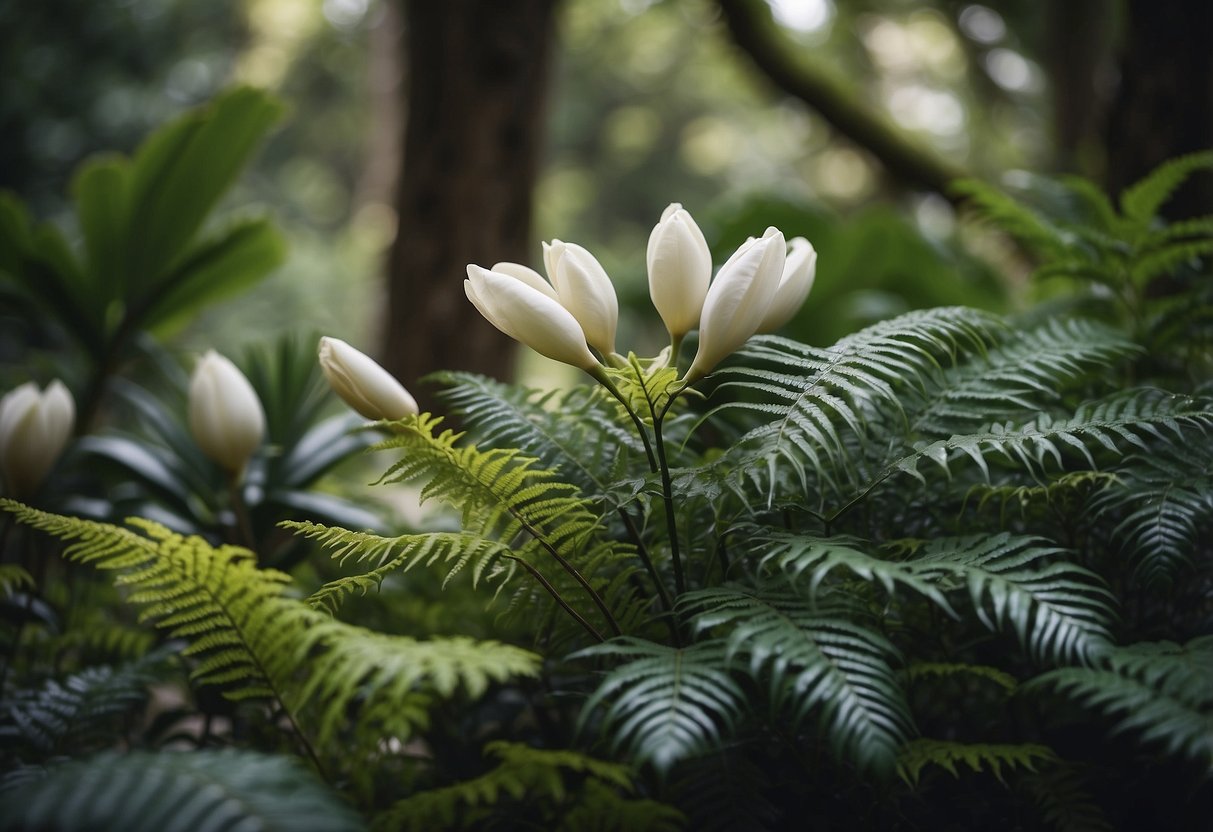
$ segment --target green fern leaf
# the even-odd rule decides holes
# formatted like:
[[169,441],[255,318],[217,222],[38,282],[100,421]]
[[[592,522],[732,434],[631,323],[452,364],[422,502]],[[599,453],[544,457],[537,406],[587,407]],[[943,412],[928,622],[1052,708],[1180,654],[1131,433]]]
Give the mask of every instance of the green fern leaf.
[[925,738],[917,738],[909,742],[898,757],[897,768],[899,776],[911,786],[917,786],[923,769],[929,766],[941,767],[956,777],[961,776],[957,766],[963,764],[975,773],[987,772],[1003,783],[1003,769],[1024,769],[1035,772],[1037,764],[1057,761],[1055,753],[1047,747],[1039,744],[1010,744],[964,743]]
[[610,745],[641,764],[649,763],[662,774],[679,762],[717,747],[743,713],[744,694],[729,672],[723,641],[714,640],[685,647],[671,647],[634,638],[621,638],[580,651],[575,657],[619,657],[626,661],[608,673],[584,706],[581,719],[582,725],[601,708],[602,727],[610,736]]
[[1162,745],[1169,753],[1183,756],[1200,766],[1208,774],[1213,775],[1213,663],[1213,636],[1202,636],[1182,646],[1170,642],[1140,643],[1106,652],[1099,667],[1057,669],[1036,677],[1024,686],[1025,693],[1039,693],[1046,689],[1053,689],[1116,720],[1114,731],[1136,734],[1145,743]]
[[977,179],[964,179],[952,184],[952,190],[958,195],[967,198],[967,204],[975,209],[983,218],[1034,248],[1044,252],[1058,252],[1064,250],[1069,242],[1067,233],[1044,216],[1036,212],[989,184]]
[[574,751],[534,749],[518,743],[492,742],[485,746],[485,754],[499,761],[497,766],[481,776],[445,787],[416,793],[400,801],[375,817],[371,828],[377,832],[409,832],[413,830],[483,828],[493,825],[491,820],[519,819],[528,807],[539,814],[547,824],[545,828],[622,830],[641,829],[659,832],[680,828],[680,813],[655,801],[635,800],[622,796],[634,790],[630,770],[622,765],[605,762]]
[[0,564],[0,593],[7,597],[12,597],[17,591],[32,589],[36,586],[32,576],[22,567],[16,564]]
[[212,548],[199,538],[185,538],[147,520],[129,521],[149,536],[109,525],[48,514],[5,500],[0,505],[28,524],[72,542],[64,552],[65,557],[118,573],[114,582],[131,590],[127,601],[143,608],[141,617],[190,642],[184,653],[197,662],[191,676],[201,684],[224,685],[224,694],[234,699],[276,697],[298,723],[305,710],[314,718],[319,743],[326,742],[349,723],[352,710],[359,710],[361,728],[374,727],[407,737],[425,717],[421,705],[433,696],[449,697],[459,690],[478,697],[490,682],[537,672],[538,656],[510,646],[462,638],[440,639],[424,642],[401,636],[388,636],[345,624],[285,594],[290,579],[281,573],[258,569],[250,552],[231,546]]
[[358,817],[341,800],[293,759],[239,751],[226,750],[183,753],[106,753],[50,769],[43,778],[0,793],[0,832],[123,830],[127,832],[196,832],[200,830],[291,830],[295,832],[355,832],[364,828]]
[[916,576],[945,588],[965,589],[973,610],[981,623],[994,632],[1008,626],[1034,657],[1063,661],[1073,658],[1089,660],[1110,647],[1108,627],[1113,615],[1111,604],[1113,597],[1096,575],[1062,557],[1065,551],[1039,539],[1002,533],[997,535],[943,538],[928,542],[904,566]]
[[699,630],[722,629],[726,642],[726,660],[743,659],[747,673],[766,688],[775,714],[787,708],[798,725],[819,707],[821,728],[839,755],[851,759],[861,767],[879,770],[891,768],[899,749],[913,729],[907,705],[891,665],[898,652],[883,636],[853,621],[844,611],[818,607],[797,594],[774,588],[753,590],[738,585],[698,591],[684,596],[680,605],[691,614]]
[[1164,163],[1122,193],[1120,199],[1121,209],[1125,216],[1143,225],[1155,217],[1159,209],[1176,189],[1196,171],[1213,167],[1213,151],[1204,151],[1176,158]]
[[935,678],[947,678],[959,676],[970,676],[993,683],[1008,693],[1013,693],[1018,687],[1018,680],[1009,674],[994,667],[964,663],[920,662],[914,662],[907,667],[905,672],[908,679],[912,681]]

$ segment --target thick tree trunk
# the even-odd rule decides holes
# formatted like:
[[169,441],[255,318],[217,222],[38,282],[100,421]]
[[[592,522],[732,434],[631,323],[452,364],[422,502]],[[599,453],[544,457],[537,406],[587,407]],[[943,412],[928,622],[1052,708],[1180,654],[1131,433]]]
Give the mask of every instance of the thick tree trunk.
[[[1107,187],[1115,195],[1168,158],[1213,147],[1213,3],[1208,0],[1128,0],[1120,86],[1109,117],[1107,139],[1108,154]],[[1195,216],[1213,212],[1213,176],[1206,173],[1194,178],[1164,208],[1164,213],[1174,218]]]
[[[529,244],[533,186],[536,176],[543,124],[543,111],[554,31],[555,0],[405,0],[407,67],[407,117],[403,167],[397,202],[399,229],[390,255],[384,365],[413,390],[419,377],[439,369],[465,369],[501,378],[511,371],[512,343],[483,320],[465,297],[462,284],[469,261],[488,266],[501,260],[525,261]],[[419,391],[423,406],[428,406],[426,390]]]

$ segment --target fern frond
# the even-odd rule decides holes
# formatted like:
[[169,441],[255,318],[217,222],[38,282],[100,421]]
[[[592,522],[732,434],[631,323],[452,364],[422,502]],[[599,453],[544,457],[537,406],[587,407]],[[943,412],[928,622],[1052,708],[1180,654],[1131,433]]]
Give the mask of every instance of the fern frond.
[[1197,170],[1213,168],[1213,151],[1204,151],[1176,158],[1162,164],[1142,179],[1124,191],[1120,196],[1120,207],[1125,216],[1142,224],[1148,223],[1174,191]]
[[[618,635],[637,620],[645,603],[624,578],[636,569],[633,546],[610,539],[594,503],[575,486],[560,480],[554,471],[538,467],[538,460],[512,448],[481,450],[474,445],[459,445],[460,435],[448,429],[438,433],[440,419],[425,414],[396,424],[394,435],[378,447],[403,451],[403,457],[384,475],[387,482],[423,481],[422,500],[437,499],[462,512],[462,529],[482,538],[513,542],[513,556],[533,577],[555,583],[557,600],[563,597],[563,588],[589,598],[603,627]],[[601,631],[587,624],[599,636]]]
[[0,793],[0,831],[54,830],[58,832],[95,832],[102,829],[129,832],[193,832],[204,829],[258,829],[300,832],[356,832],[364,827],[357,816],[296,760],[241,751],[226,750],[183,753],[106,753],[50,769],[41,780],[22,782],[21,787]]
[[1058,761],[1038,772],[1019,776],[1017,784],[1038,807],[1044,821],[1056,832],[1114,832],[1115,828],[1089,792],[1079,767]]
[[729,466],[735,479],[753,481],[771,500],[780,469],[788,469],[800,491],[808,490],[808,483],[822,480],[836,488],[856,475],[850,465],[849,436],[865,436],[868,419],[877,411],[899,412],[903,390],[925,386],[941,365],[952,363],[961,352],[983,352],[1003,325],[995,316],[965,308],[941,308],[908,313],[844,338],[831,348],[819,349],[771,336],[752,339],[740,353],[745,364],[721,371],[722,387],[753,398],[724,405],[719,410],[739,409],[759,413],[765,423],[748,433],[716,466]]
[[964,663],[924,662],[914,662],[907,666],[904,674],[911,681],[934,678],[950,678],[960,676],[972,677],[990,682],[1010,694],[1018,688],[1019,681],[1009,674],[994,667]]
[[374,818],[371,828],[377,832],[408,832],[412,830],[485,828],[492,818],[512,818],[516,823],[529,808],[547,828],[575,830],[588,829],[619,830],[636,828],[661,832],[680,828],[680,812],[653,801],[633,800],[619,794],[633,791],[632,775],[627,767],[602,761],[574,751],[534,749],[518,743],[492,742],[485,746],[485,754],[499,761],[497,766],[481,776],[446,787],[419,792],[400,801]]
[[601,657],[622,658],[624,662],[609,672],[583,707],[581,725],[601,709],[602,728],[609,736],[609,746],[642,764],[649,763],[660,773],[666,773],[674,764],[717,747],[744,712],[744,693],[729,672],[723,640],[712,640],[684,647],[672,647],[626,636],[582,650],[574,657]]
[[922,578],[904,564],[869,554],[863,541],[844,537],[823,538],[779,530],[763,530],[747,536],[748,546],[761,553],[760,568],[775,568],[790,578],[794,585],[807,575],[809,579],[808,588],[810,599],[816,595],[818,587],[836,570],[844,570],[865,581],[879,583],[890,596],[895,595],[899,586],[912,590],[928,598],[951,615],[955,614],[943,593],[931,582]]
[[478,697],[490,681],[536,673],[539,658],[515,647],[460,638],[419,641],[403,636],[387,636],[339,622],[286,594],[288,576],[257,568],[251,552],[231,546],[212,548],[199,538],[185,538],[147,520],[130,521],[148,536],[114,526],[40,512],[8,500],[0,503],[21,521],[71,542],[63,556],[117,573],[115,583],[130,590],[128,601],[143,608],[142,618],[191,643],[184,653],[196,662],[191,677],[202,684],[225,685],[225,695],[234,699],[276,697],[297,720],[306,707],[315,710],[319,740],[324,742],[349,723],[352,710],[359,710],[361,721],[405,737],[425,718],[420,704],[433,695],[449,697],[459,690]]
[[1109,624],[1113,617],[1113,597],[1096,575],[1064,558],[1065,551],[1040,539],[1003,533],[995,535],[943,538],[928,542],[904,566],[913,574],[942,588],[965,589],[972,608],[981,623],[994,632],[1009,626],[1033,657],[1062,661],[1071,659],[1090,660],[1110,646]]
[[1163,746],[1168,753],[1183,756],[1200,766],[1208,775],[1213,775],[1213,674],[1213,636],[1202,636],[1181,646],[1170,642],[1140,643],[1106,652],[1099,666],[1091,668],[1064,668],[1050,671],[1028,682],[1023,689],[1025,693],[1039,693],[1045,689],[1053,689],[1115,720],[1114,731],[1135,734],[1144,742]]
[[149,696],[149,687],[161,677],[167,651],[161,650],[138,661],[119,666],[103,665],[86,668],[61,680],[49,679],[39,688],[15,691],[0,704],[0,737],[9,753],[18,750],[23,762],[44,761],[66,753],[77,754],[113,743],[120,735],[125,722],[144,708]]
[[974,179],[965,179],[952,184],[954,193],[967,198],[967,204],[976,209],[983,218],[1034,248],[1047,252],[1063,251],[1069,241],[1066,232],[1038,212],[1034,211],[988,183]]
[[311,605],[335,614],[345,598],[354,593],[364,594],[379,587],[386,576],[394,572],[406,572],[417,565],[432,566],[437,563],[450,564],[443,585],[470,565],[474,587],[484,578],[508,577],[513,572],[511,548],[501,543],[465,533],[445,533],[415,534],[387,537],[361,532],[355,532],[306,521],[287,521],[279,525],[316,541],[322,546],[333,550],[332,557],[342,564],[351,559],[359,563],[374,562],[374,568],[366,573],[339,578],[324,585],[307,599]]
[[967,743],[926,738],[916,738],[905,745],[897,759],[897,770],[900,777],[911,786],[917,786],[923,769],[929,766],[939,766],[956,777],[960,776],[958,765],[963,764],[975,773],[988,772],[1002,783],[1004,769],[1024,769],[1035,772],[1037,764],[1057,761],[1056,754],[1046,746],[1032,743],[1015,744]]
[[1153,278],[1173,272],[1179,266],[1197,261],[1201,258],[1213,253],[1213,239],[1194,240],[1186,240],[1162,246],[1141,254],[1135,258],[1130,269],[1130,278],[1140,286],[1149,283]]
[[1213,450],[1207,442],[1154,442],[1149,453],[1131,454],[1116,469],[1116,483],[1100,492],[1091,502],[1091,511],[1102,523],[1116,523],[1109,536],[1131,559],[1134,580],[1153,587],[1170,586],[1182,569],[1192,566],[1202,545],[1201,527],[1213,516]]
[[796,724],[800,724],[818,707],[820,728],[840,756],[851,759],[862,768],[890,769],[901,746],[913,731],[912,719],[892,667],[898,652],[882,635],[853,621],[842,612],[818,607],[797,594],[776,588],[752,589],[735,585],[693,592],[683,597],[680,605],[691,615],[698,630],[720,630],[726,642],[726,662],[743,658],[745,671],[766,689],[775,714],[788,707]]
[[1103,450],[1114,456],[1123,456],[1129,447],[1147,449],[1146,439],[1164,437],[1164,430],[1179,437],[1185,427],[1205,431],[1213,427],[1213,402],[1151,389],[1129,391],[1082,405],[1071,416],[1058,418],[1044,414],[1023,424],[995,424],[986,432],[958,435],[924,445],[911,454],[893,462],[889,469],[904,472],[926,482],[917,465],[924,459],[932,460],[947,472],[958,458],[970,458],[988,475],[987,457],[998,457],[1033,474],[1043,473],[1050,460],[1059,465],[1063,464],[1063,450],[1075,450],[1089,466],[1096,467],[1092,450]]
[[442,372],[430,376],[446,386],[439,396],[466,425],[480,447],[524,448],[539,459],[544,467],[558,470],[565,479],[596,500],[610,491],[610,473],[626,452],[642,454],[644,449],[633,432],[622,427],[614,417],[614,409],[590,388],[578,387],[563,393],[544,393],[498,382],[475,374],[459,372]]
[[15,593],[22,590],[32,589],[36,586],[34,579],[22,566],[15,564],[0,564],[0,594],[6,597],[10,597]]
[[983,355],[968,356],[968,360],[947,369],[922,399],[906,404],[912,419],[908,434],[939,438],[973,432],[994,421],[1010,419],[1025,413],[1033,415],[1056,403],[1064,390],[1098,367],[1111,365],[1140,351],[1134,343],[1112,328],[1082,319],[1051,319],[1043,325],[1024,332],[1012,333]]

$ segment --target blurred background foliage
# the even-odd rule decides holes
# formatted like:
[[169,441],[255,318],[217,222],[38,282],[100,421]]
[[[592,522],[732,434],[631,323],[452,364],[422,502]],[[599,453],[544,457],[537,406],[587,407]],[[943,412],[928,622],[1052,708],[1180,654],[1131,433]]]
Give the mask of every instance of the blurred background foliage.
[[[558,10],[557,47],[534,221],[532,262],[538,262],[538,240],[555,237],[584,243],[600,256],[636,315],[625,325],[623,342],[643,350],[658,343],[655,317],[647,308],[643,255],[647,233],[668,201],[681,201],[700,220],[721,261],[741,233],[768,222],[811,238],[822,254],[815,297],[793,326],[794,334],[820,344],[877,318],[917,306],[957,302],[993,308],[1006,304],[1007,288],[991,275],[988,239],[958,233],[954,208],[942,197],[897,189],[867,154],[842,138],[805,104],[774,92],[731,43],[717,5],[707,0],[567,0]],[[182,0],[134,0],[105,4],[58,0],[35,4],[0,1],[0,178],[41,216],[67,220],[65,197],[73,167],[97,150],[132,151],[151,126],[239,81],[268,88],[288,104],[289,114],[226,202],[269,205],[289,242],[289,261],[253,292],[203,314],[178,341],[187,351],[213,344],[238,345],[305,325],[374,348],[383,289],[378,279],[394,229],[393,193],[401,127],[401,10],[381,0],[223,0],[203,5]],[[965,170],[983,173],[1052,163],[1039,3],[1005,2],[992,6],[946,2],[779,0],[770,6],[787,42],[843,77],[867,104],[885,111],[900,130]]]

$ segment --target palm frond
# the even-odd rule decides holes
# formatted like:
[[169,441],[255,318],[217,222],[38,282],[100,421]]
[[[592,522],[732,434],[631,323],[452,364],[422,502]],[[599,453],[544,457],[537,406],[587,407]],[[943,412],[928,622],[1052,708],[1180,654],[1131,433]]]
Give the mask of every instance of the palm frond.
[[729,671],[723,640],[712,640],[684,647],[672,647],[626,636],[580,651],[576,657],[611,657],[625,660],[608,673],[583,707],[581,724],[599,715],[611,748],[642,764],[650,764],[662,774],[679,762],[717,748],[744,712],[744,693]]
[[226,750],[183,753],[137,752],[125,755],[109,752],[49,769],[44,777],[0,793],[0,829],[4,832],[29,832],[52,829],[61,832],[93,832],[104,829],[131,832],[193,832],[204,829],[288,829],[297,832],[355,832],[365,827],[344,802],[293,759],[240,751]]
[[735,585],[689,593],[680,602],[700,630],[720,631],[726,643],[726,661],[742,660],[741,667],[765,689],[775,715],[787,708],[798,725],[817,709],[821,730],[838,754],[865,769],[890,769],[902,744],[915,729],[892,665],[899,653],[882,635],[857,623],[846,611],[812,604],[801,595],[774,587],[753,589]]

